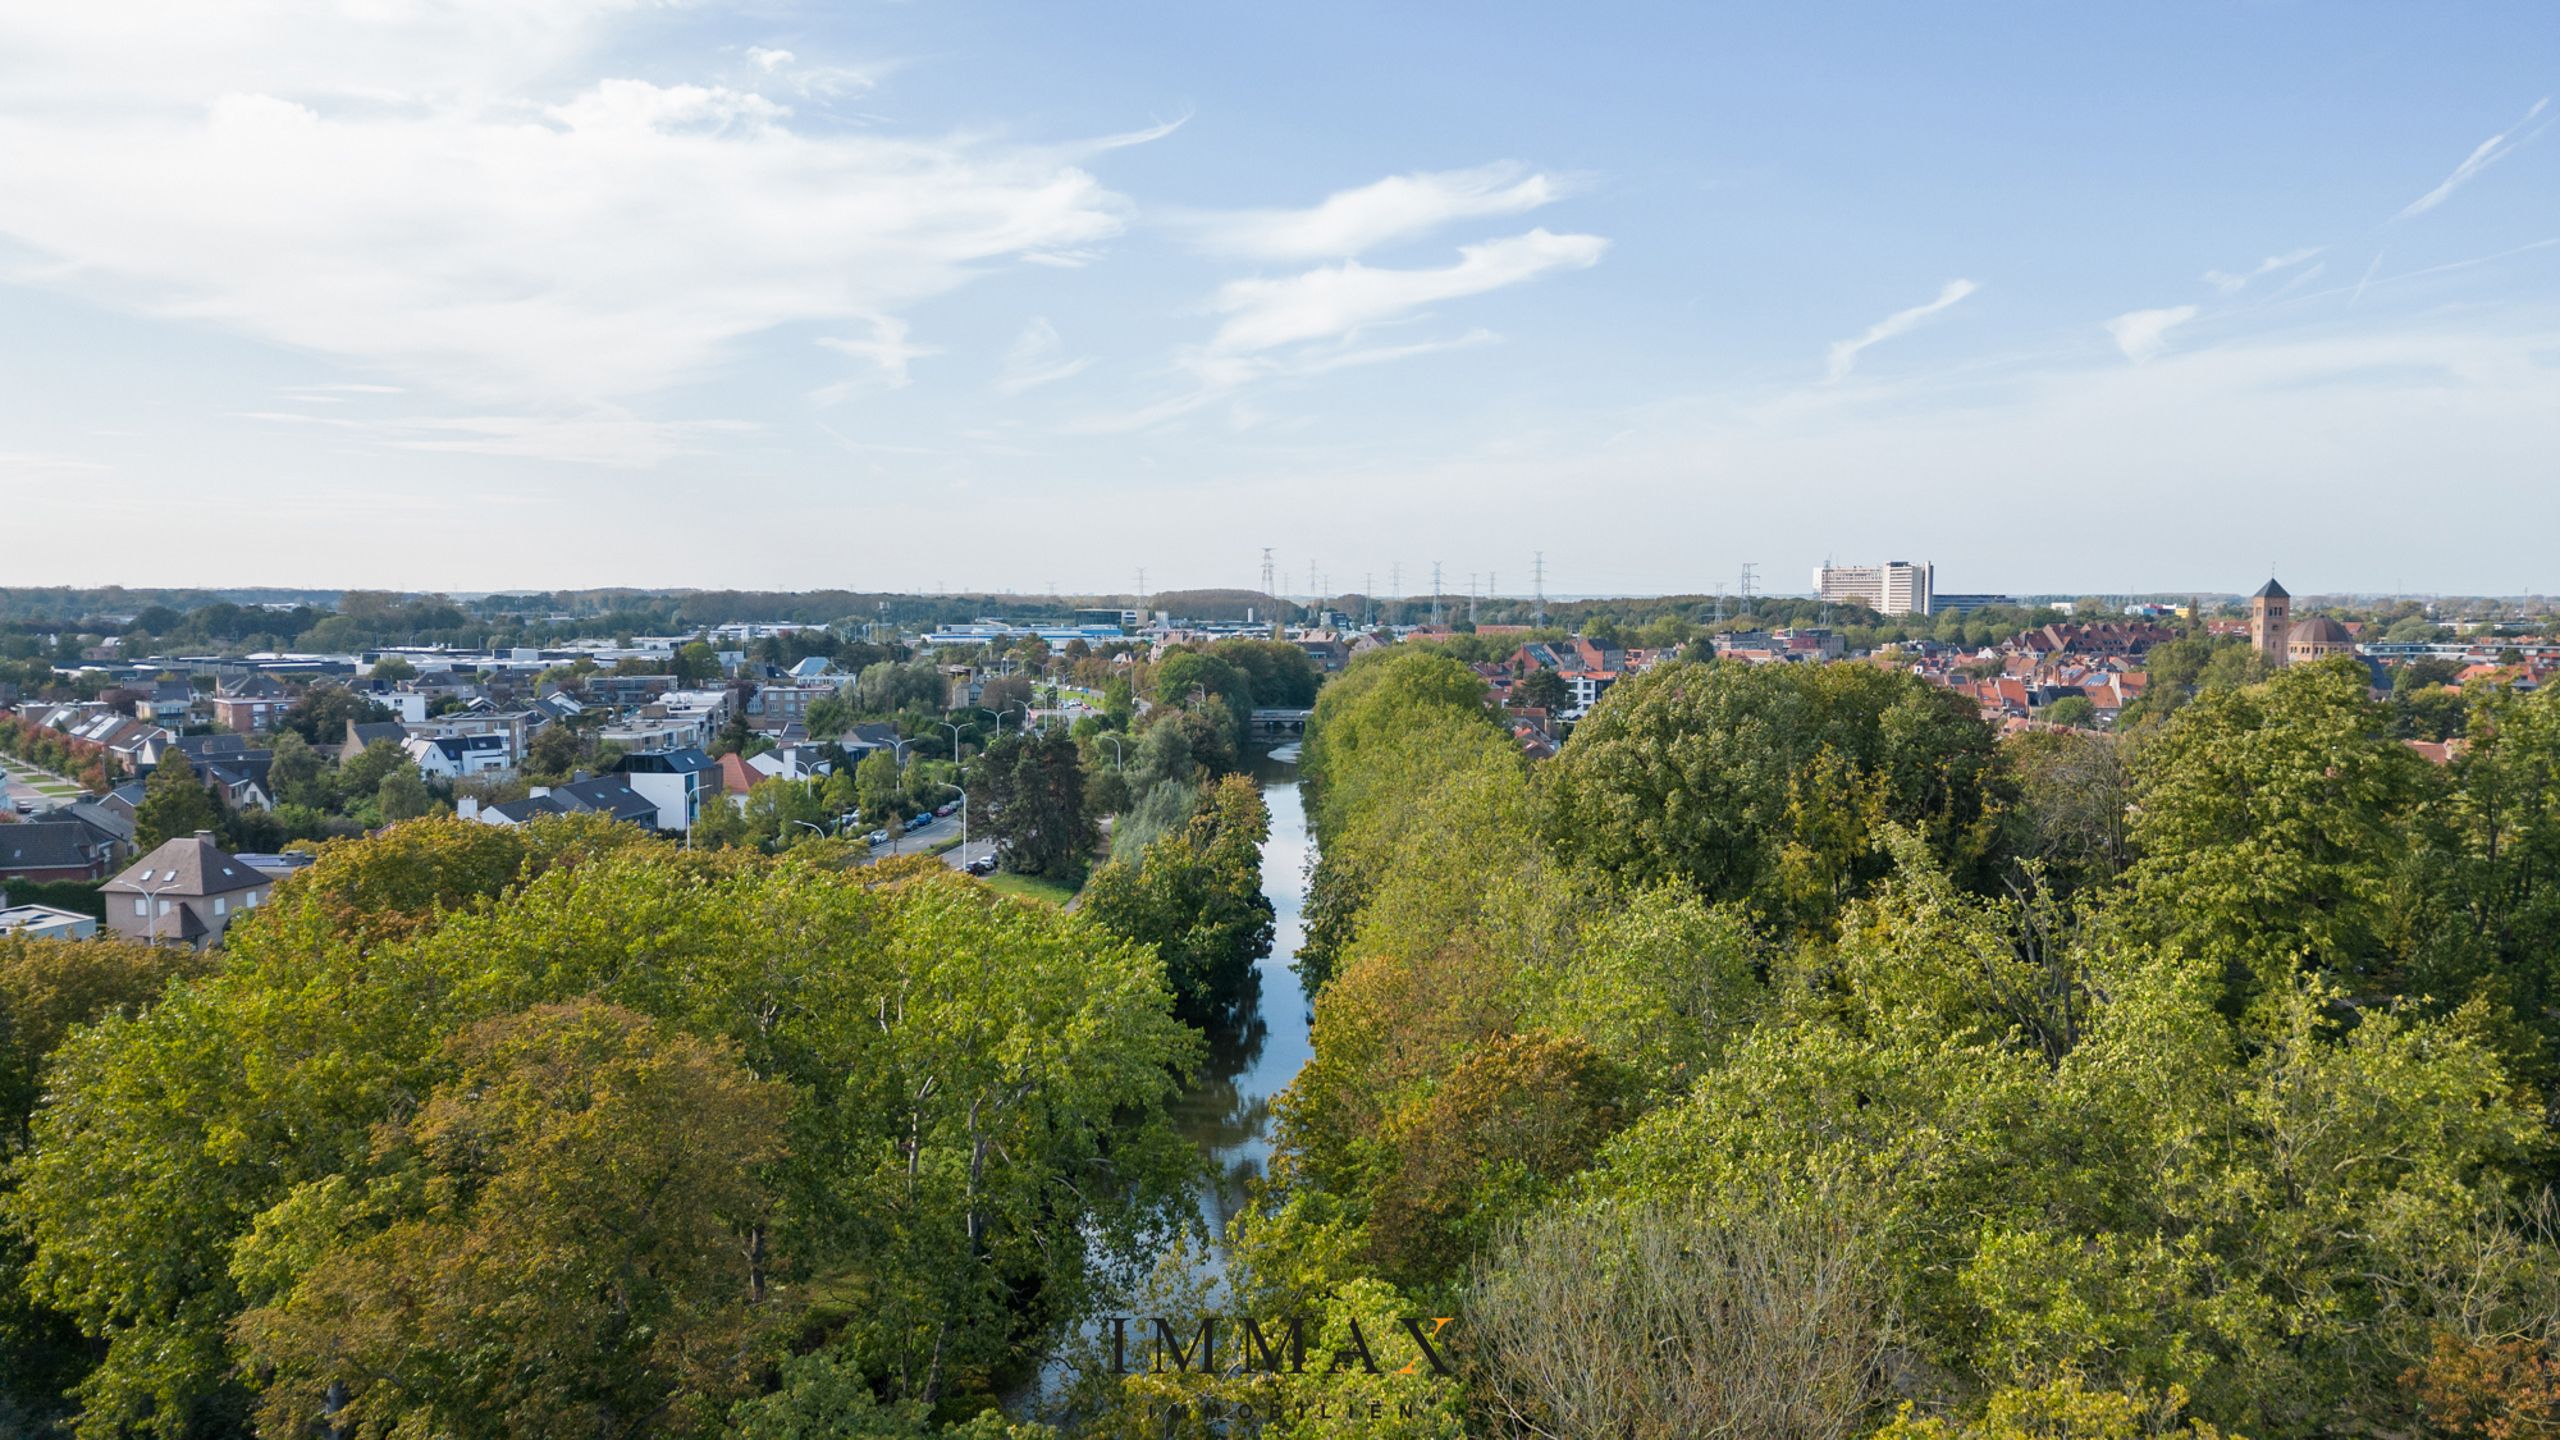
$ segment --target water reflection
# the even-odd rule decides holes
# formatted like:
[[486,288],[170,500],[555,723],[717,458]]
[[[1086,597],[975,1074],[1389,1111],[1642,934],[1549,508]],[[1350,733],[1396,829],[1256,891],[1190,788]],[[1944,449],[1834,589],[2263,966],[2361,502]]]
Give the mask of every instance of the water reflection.
[[1248,995],[1231,1013],[1205,1029],[1207,1057],[1191,1089],[1172,1107],[1175,1127],[1201,1148],[1213,1177],[1200,1196],[1201,1211],[1220,1250],[1228,1220],[1243,1206],[1247,1184],[1264,1172],[1271,1149],[1272,1104],[1311,1056],[1309,1002],[1291,965],[1303,936],[1303,905],[1311,850],[1297,780],[1296,747],[1288,745],[1267,755],[1255,769],[1271,819],[1271,833],[1262,850],[1262,883],[1274,906],[1274,952],[1259,963]]

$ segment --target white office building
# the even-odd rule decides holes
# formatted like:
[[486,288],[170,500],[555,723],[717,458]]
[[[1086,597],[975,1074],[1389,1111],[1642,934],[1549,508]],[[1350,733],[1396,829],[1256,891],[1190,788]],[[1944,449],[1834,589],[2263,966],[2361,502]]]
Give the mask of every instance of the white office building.
[[1882,615],[1931,614],[1933,607],[1933,566],[1896,560],[1880,566],[1822,566],[1814,574],[1816,595],[1827,603],[1860,602]]

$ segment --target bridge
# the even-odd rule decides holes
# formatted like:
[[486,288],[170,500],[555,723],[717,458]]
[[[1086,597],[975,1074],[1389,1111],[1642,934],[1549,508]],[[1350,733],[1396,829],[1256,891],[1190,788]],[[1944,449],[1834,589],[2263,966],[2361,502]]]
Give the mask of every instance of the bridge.
[[1257,708],[1250,712],[1249,732],[1256,737],[1271,738],[1301,736],[1312,713],[1310,709]]

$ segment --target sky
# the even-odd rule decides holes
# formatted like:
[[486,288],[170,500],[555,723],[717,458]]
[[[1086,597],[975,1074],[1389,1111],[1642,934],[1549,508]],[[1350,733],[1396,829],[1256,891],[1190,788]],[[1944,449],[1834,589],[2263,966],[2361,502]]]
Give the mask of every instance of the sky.
[[2560,6],[2530,3],[1900,4],[798,3],[781,0],[131,0],[0,10],[0,584],[360,586],[461,591],[606,585],[1107,592],[1253,585],[1269,546],[1288,594],[1468,590],[1550,594],[1715,592],[1755,566],[1761,591],[1803,592],[1821,562],[1934,561],[1940,590],[2070,594],[2176,590],[2516,594],[2560,587]]

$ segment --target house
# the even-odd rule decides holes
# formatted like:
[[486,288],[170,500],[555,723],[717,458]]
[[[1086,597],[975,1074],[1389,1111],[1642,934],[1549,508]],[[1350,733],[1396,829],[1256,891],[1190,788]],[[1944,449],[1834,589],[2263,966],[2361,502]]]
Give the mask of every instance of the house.
[[404,742],[403,748],[426,778],[454,779],[508,771],[513,765],[513,756],[506,736],[499,734],[470,735],[413,735]]
[[157,748],[150,761],[155,767],[168,753],[184,753],[201,781],[219,792],[232,808],[272,808],[272,796],[267,783],[273,757],[272,749],[251,749],[239,735],[216,734],[174,737]]
[[221,683],[211,702],[214,723],[237,733],[257,733],[274,729],[296,698],[291,689],[272,677],[264,674],[252,674]]
[[614,775],[581,779],[560,787],[535,787],[525,800],[486,805],[467,795],[457,802],[458,817],[489,825],[520,825],[545,815],[600,814],[618,821],[656,827],[660,811],[656,802],[633,788],[627,776]]
[[818,684],[833,672],[832,662],[825,656],[812,656],[800,660],[787,671],[794,681],[803,684]]
[[188,682],[182,679],[160,679],[148,684],[136,705],[136,717],[165,726],[184,726],[198,721],[209,713],[209,707],[202,703]]
[[0,880],[95,882],[110,873],[118,850],[112,838],[73,818],[57,820],[50,817],[0,825]]
[[699,817],[705,796],[717,793],[718,772],[711,758],[699,748],[687,747],[672,750],[627,754],[615,762],[614,770],[657,807],[657,829],[688,832]]
[[354,682],[348,687],[351,692],[388,709],[399,722],[422,723],[427,719],[430,696],[422,691],[386,681],[368,679]]
[[342,764],[359,756],[374,743],[388,742],[396,746],[405,744],[409,734],[406,725],[397,721],[361,723],[350,719],[346,722],[347,732],[338,749],[338,758]]
[[88,915],[37,904],[9,906],[4,892],[0,894],[0,936],[16,935],[37,939],[89,939],[97,934],[98,920]]
[[751,723],[760,729],[778,729],[786,722],[803,721],[811,707],[820,700],[836,698],[839,693],[833,685],[819,684],[760,684],[747,703],[746,709]]
[[155,942],[172,941],[204,948],[214,945],[237,916],[263,903],[271,895],[274,880],[217,848],[208,832],[200,831],[191,837],[169,840],[101,887],[107,899],[108,924],[118,937]]

